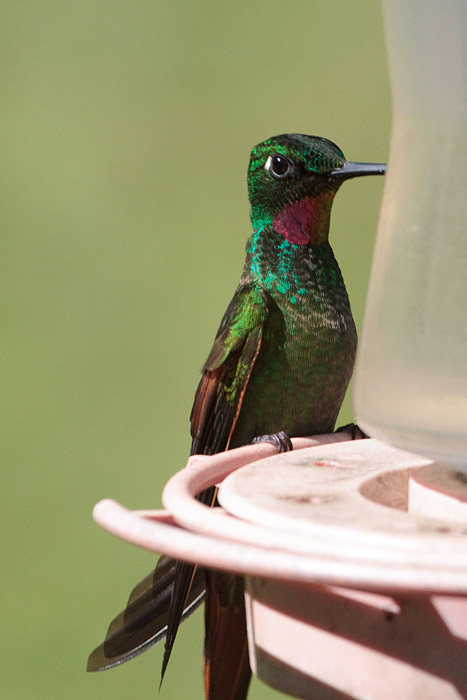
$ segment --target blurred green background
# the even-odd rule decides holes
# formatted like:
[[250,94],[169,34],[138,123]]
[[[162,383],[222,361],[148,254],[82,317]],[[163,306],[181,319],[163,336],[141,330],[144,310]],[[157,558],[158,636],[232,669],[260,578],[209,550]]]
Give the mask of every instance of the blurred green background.
[[[245,178],[250,148],[268,136],[288,131],[323,135],[337,142],[351,160],[381,161],[386,158],[391,114],[380,6],[373,0],[268,0],[228,3],[207,0],[34,1],[2,3],[0,14],[2,70],[1,214],[3,226],[1,287],[2,319],[2,531],[1,587],[2,609],[0,695],[3,700],[112,700],[156,698],[162,651],[160,647],[119,668],[100,674],[85,674],[86,656],[104,636],[109,621],[124,605],[130,589],[152,566],[156,557],[123,544],[97,528],[90,517],[94,503],[108,495],[133,508],[159,507],[161,488],[169,476],[185,464],[189,448],[188,416],[199,373],[223,312],[238,281],[250,228]],[[358,325],[361,320],[382,185],[379,178],[346,182],[333,209],[332,242],[344,272]],[[182,628],[160,696],[161,700],[201,698],[202,615],[197,614]],[[249,700],[284,697],[254,680]],[[351,419],[348,400],[340,420]]]

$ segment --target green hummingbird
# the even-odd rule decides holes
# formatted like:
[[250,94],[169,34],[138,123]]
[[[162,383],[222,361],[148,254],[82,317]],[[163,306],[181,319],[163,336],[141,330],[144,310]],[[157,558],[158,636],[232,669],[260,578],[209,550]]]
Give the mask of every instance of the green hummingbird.
[[[246,258],[240,282],[222,320],[211,351],[204,366],[191,413],[192,454],[212,454],[260,440],[272,442],[280,451],[291,449],[290,437],[332,432],[352,373],[357,345],[357,334],[342,275],[328,240],[332,202],[343,180],[365,175],[384,174],[386,165],[349,162],[336,144],[322,137],[295,134],[284,134],[267,139],[252,149],[248,172],[248,187],[253,232],[247,243]],[[228,574],[207,572],[195,566],[161,557],[155,570],[134,588],[124,611],[111,622],[104,642],[89,656],[88,671],[107,669],[131,658],[166,637],[162,671],[163,678],[179,624],[206,598],[205,684],[206,700],[244,700],[251,675],[248,660],[242,578]],[[216,492],[211,488],[197,497],[204,503],[213,504]]]

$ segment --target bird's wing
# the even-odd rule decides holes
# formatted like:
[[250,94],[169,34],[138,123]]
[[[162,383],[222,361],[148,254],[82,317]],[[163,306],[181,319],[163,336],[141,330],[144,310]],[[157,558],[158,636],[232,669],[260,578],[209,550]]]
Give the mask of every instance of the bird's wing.
[[192,440],[191,454],[214,454],[227,449],[240,410],[248,381],[260,349],[264,324],[267,317],[267,297],[265,292],[256,285],[248,284],[238,288],[220,324],[213,347],[203,368],[202,375],[195,397],[190,419]]
[[[227,449],[239,414],[248,382],[261,346],[262,334],[268,311],[266,293],[258,286],[246,283],[238,288],[220,324],[213,347],[205,364],[195,397],[190,419],[192,440],[191,454],[213,454]],[[190,598],[193,578],[197,572],[197,567],[183,562],[176,562],[175,578],[172,598],[170,604],[161,677],[163,678],[186,604]],[[199,495],[199,501],[211,506],[215,498],[214,486]]]
[[[267,316],[266,294],[254,285],[245,285],[238,288],[222,320],[211,352],[203,369],[203,374],[195,397],[191,418],[191,427],[193,439],[192,452],[210,454],[226,449],[235,424],[249,377],[260,347],[263,326]],[[105,641],[92,652],[88,661],[87,671],[104,670],[129,660],[168,636],[164,657],[165,669],[179,624],[201,603],[204,597],[204,571],[161,556],[155,569],[138,584],[131,593],[126,608],[109,625]],[[205,492],[200,499],[212,503],[213,494]]]

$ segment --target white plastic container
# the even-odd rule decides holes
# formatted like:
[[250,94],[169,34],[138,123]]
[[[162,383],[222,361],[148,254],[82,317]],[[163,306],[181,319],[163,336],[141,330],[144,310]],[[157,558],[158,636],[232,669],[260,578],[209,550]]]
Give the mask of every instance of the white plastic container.
[[391,146],[362,334],[358,353],[353,398],[355,417],[360,426],[372,436],[467,471],[467,2],[463,0],[384,0],[383,4],[393,99],[393,125]]

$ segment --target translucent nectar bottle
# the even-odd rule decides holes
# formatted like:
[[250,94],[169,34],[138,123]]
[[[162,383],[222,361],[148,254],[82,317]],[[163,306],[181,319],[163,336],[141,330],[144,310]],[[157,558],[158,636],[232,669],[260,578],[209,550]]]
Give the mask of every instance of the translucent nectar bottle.
[[393,101],[393,121],[391,145],[363,327],[358,353],[353,398],[355,419],[369,435],[467,472],[467,2],[463,0],[383,0],[384,14]]

